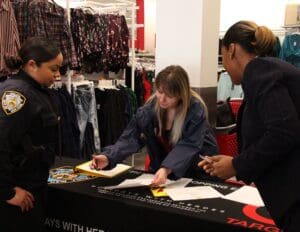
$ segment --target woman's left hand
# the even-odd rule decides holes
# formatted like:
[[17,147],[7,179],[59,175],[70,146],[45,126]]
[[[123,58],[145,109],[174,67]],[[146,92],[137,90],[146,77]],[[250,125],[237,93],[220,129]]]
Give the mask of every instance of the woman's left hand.
[[212,176],[214,176],[218,177],[222,179],[227,179],[236,175],[236,171],[233,166],[232,163],[232,161],[233,157],[225,155],[217,155],[213,156],[210,156],[209,159],[213,162],[207,162],[206,160],[202,160],[202,161],[198,163],[198,166],[204,169],[204,171]]
[[164,168],[161,168],[156,172],[153,180],[151,184],[152,187],[157,187],[161,185],[166,183],[167,179],[167,177],[171,172],[171,170],[167,168],[163,167]]

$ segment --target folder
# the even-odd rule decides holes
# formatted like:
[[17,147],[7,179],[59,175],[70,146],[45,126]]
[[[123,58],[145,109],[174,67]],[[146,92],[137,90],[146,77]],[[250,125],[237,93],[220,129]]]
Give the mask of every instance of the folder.
[[113,168],[109,170],[99,170],[91,169],[90,167],[90,163],[93,161],[89,161],[84,163],[83,163],[75,167],[75,171],[84,173],[95,176],[100,177],[112,178],[125,172],[132,168],[133,167],[128,165],[122,164],[118,164]]

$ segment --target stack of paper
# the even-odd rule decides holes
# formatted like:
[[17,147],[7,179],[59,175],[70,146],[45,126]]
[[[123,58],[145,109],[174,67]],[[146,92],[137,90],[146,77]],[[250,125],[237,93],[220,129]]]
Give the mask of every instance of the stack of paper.
[[115,168],[108,170],[99,170],[91,169],[90,166],[91,161],[89,161],[75,167],[75,171],[82,172],[91,175],[95,176],[111,178],[116,176],[132,168],[133,167],[123,164],[117,164]]
[[[118,185],[113,186],[109,186],[103,187],[106,189],[113,189],[128,188],[137,187],[146,186],[150,186],[154,178],[154,175],[152,174],[143,174],[138,177],[134,179],[127,179],[122,182]],[[174,181],[168,180],[167,180],[166,184],[169,184],[173,182]]]

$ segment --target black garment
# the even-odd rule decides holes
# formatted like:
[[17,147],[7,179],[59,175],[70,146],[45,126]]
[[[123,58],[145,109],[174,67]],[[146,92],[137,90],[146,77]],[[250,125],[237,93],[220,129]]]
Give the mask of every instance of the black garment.
[[95,94],[97,105],[97,114],[99,125],[99,130],[101,143],[103,147],[115,143],[125,128],[128,122],[128,116],[125,112],[126,106],[127,104],[125,94],[126,89],[115,90],[117,89],[111,89],[101,90],[97,88],[95,90]]
[[296,204],[287,212],[285,217],[283,219],[283,224],[284,224],[283,228],[283,232],[299,232],[300,213],[300,212],[300,203]]
[[93,14],[82,9],[71,9],[70,15],[71,17],[70,25],[75,46],[78,56],[78,60],[82,69],[83,70],[88,73],[103,71],[107,74],[109,70],[118,73],[121,69],[126,68],[129,59],[129,45],[128,47],[129,32],[125,17],[120,15],[106,14]]
[[77,120],[75,107],[71,97],[64,85],[62,88],[52,89],[53,94],[55,103],[57,106],[60,113],[61,118],[60,122],[61,130],[61,149],[59,155],[69,157],[80,159],[80,153],[81,155],[80,146],[80,131],[78,125],[78,120]]
[[[260,193],[268,210],[278,226],[282,227],[284,222],[281,220],[287,216],[289,209],[298,202],[300,202],[300,187],[299,183],[300,177],[300,118],[300,70],[285,62],[275,58],[256,58],[249,63],[245,70],[242,85],[245,94],[244,101],[240,109],[238,116],[238,137],[240,153],[237,157],[233,159],[233,164],[237,172],[237,178],[247,183],[254,182]],[[300,228],[300,219],[298,222]]]
[[0,215],[5,215],[5,217],[0,220],[0,227],[6,232],[32,231],[37,232],[47,232],[44,226],[44,222],[46,217],[44,210],[46,206],[47,187],[46,189],[41,189],[37,191],[31,191],[35,199],[34,203],[34,207],[30,211],[24,212],[21,211],[20,207],[11,205],[5,202],[0,202]]
[[[137,107],[143,106],[145,102],[144,98],[145,90],[143,83],[143,79],[142,72],[139,70],[135,70],[134,75],[134,92],[136,96],[137,103]],[[132,67],[127,66],[126,68],[125,75],[125,83],[128,88],[132,89],[132,82],[131,84],[132,79],[131,77]]]
[[0,76],[0,83],[5,81],[7,78],[7,76]]
[[[0,96],[2,99],[2,105],[0,111],[0,189],[1,212],[3,209],[3,203],[14,196],[14,187],[18,186],[28,191],[43,195],[41,191],[47,186],[47,181],[49,173],[49,167],[53,162],[58,149],[58,132],[59,118],[48,89],[41,86],[24,71],[20,72],[0,85]],[[9,220],[7,214],[0,213],[2,216],[1,221]],[[17,222],[17,214],[14,221]],[[31,230],[38,231],[38,228]],[[5,228],[1,228],[6,232]],[[7,107],[12,105],[12,108]]]

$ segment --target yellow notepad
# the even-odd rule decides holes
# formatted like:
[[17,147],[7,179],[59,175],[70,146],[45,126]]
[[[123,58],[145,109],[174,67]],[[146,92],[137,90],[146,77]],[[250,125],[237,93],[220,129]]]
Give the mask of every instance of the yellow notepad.
[[152,186],[151,191],[154,197],[163,197],[168,196],[166,192],[164,191],[164,187],[153,187]]
[[117,164],[113,169],[107,170],[99,170],[91,169],[90,166],[91,161],[90,161],[83,163],[75,167],[75,171],[86,173],[90,175],[96,176],[103,177],[111,178],[116,176],[132,168],[131,166],[123,164]]

